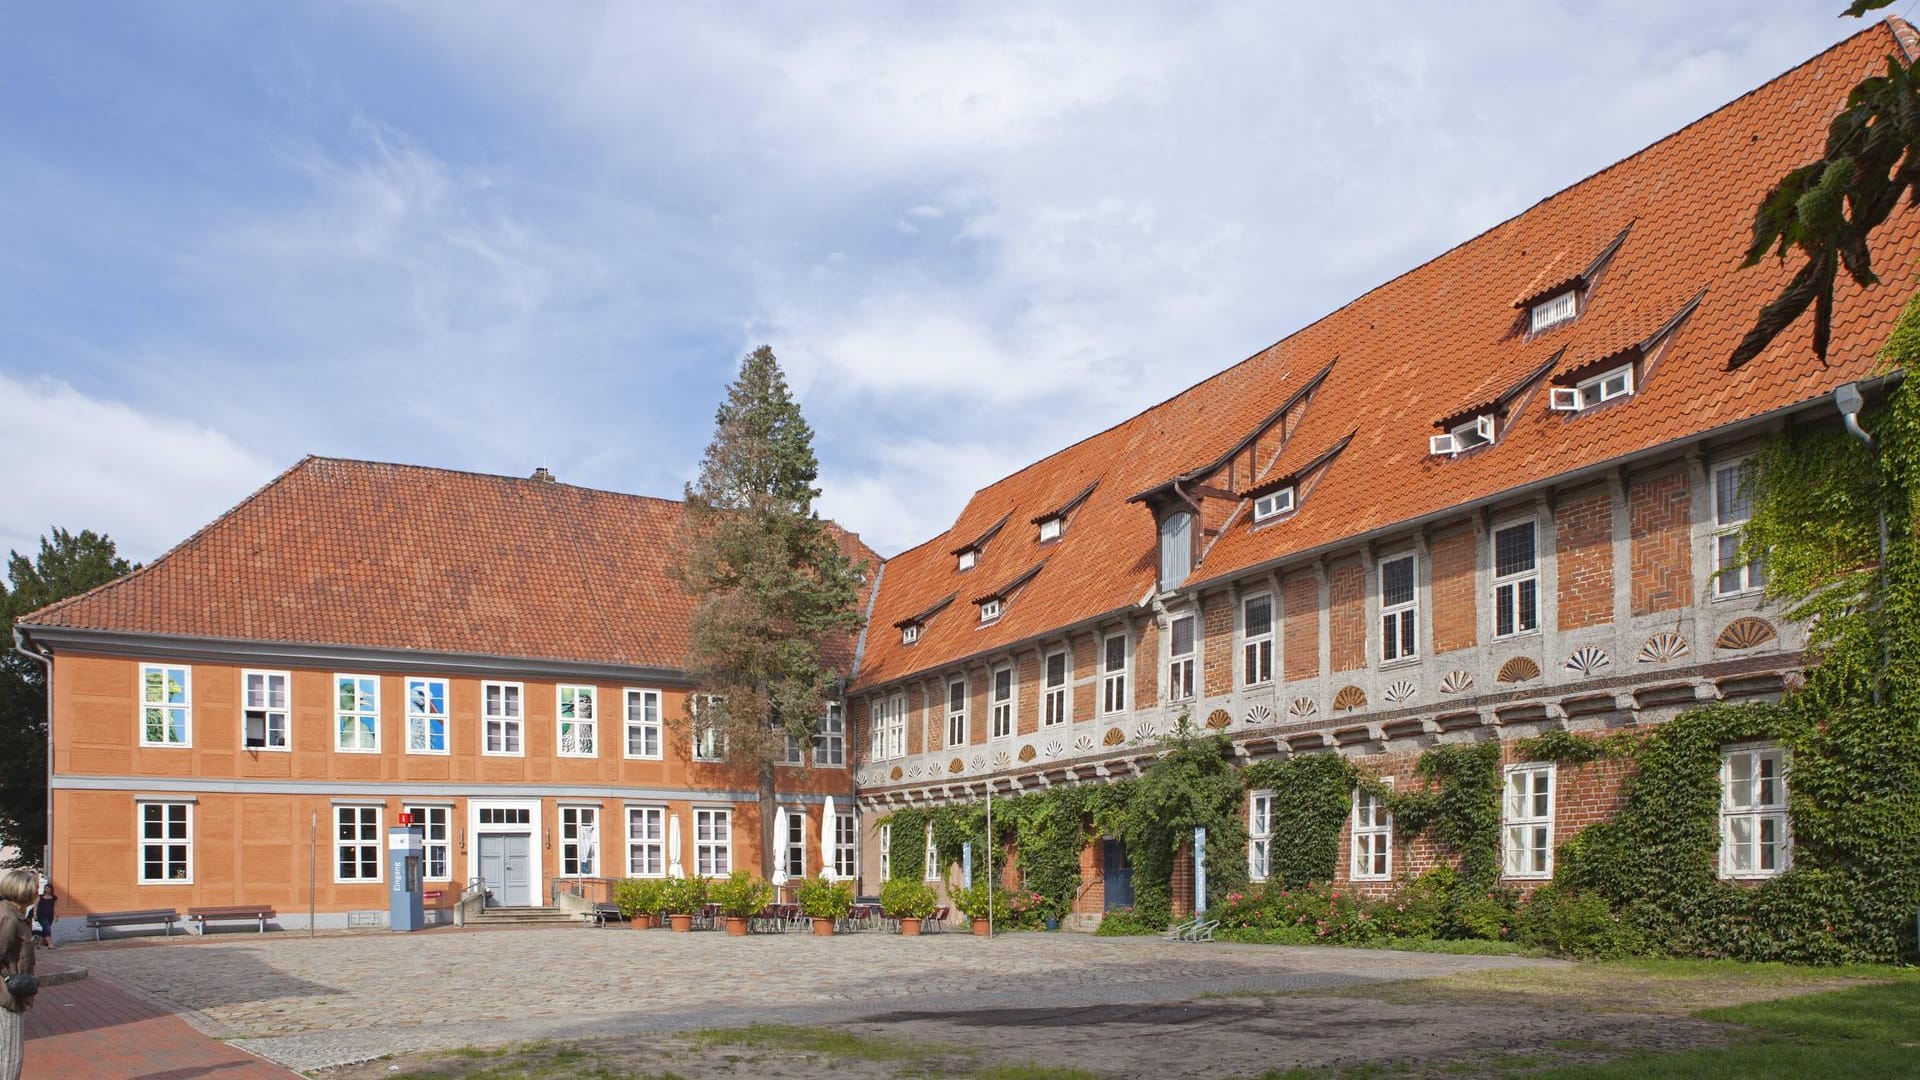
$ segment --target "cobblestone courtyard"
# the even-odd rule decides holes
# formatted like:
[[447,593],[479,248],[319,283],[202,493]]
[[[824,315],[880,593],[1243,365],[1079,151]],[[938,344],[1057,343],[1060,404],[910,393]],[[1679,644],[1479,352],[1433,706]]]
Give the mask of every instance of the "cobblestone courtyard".
[[987,940],[956,934],[908,938],[882,934],[757,936],[735,940],[716,933],[571,929],[441,932],[414,935],[340,934],[318,937],[230,934],[207,939],[142,940],[76,948],[61,957],[162,999],[205,1031],[304,1071],[411,1051],[771,1023],[848,1022],[890,1013],[940,1014],[1170,1002],[1229,992],[1327,989],[1488,969],[1557,966],[1553,961],[1220,944],[1184,945],[1149,939],[1023,934]]

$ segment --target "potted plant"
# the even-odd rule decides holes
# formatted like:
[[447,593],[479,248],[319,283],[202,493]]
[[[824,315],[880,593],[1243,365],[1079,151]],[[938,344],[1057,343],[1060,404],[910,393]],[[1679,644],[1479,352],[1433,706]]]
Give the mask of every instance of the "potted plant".
[[613,888],[613,901],[633,929],[648,929],[653,927],[661,904],[661,890],[664,882],[658,880],[629,878],[616,882]]
[[880,898],[883,912],[898,919],[902,936],[917,936],[921,933],[923,920],[932,914],[937,906],[937,897],[933,889],[918,881],[907,879],[894,879],[886,882],[881,889]]
[[1006,893],[994,890],[989,884],[984,884],[963,888],[949,888],[949,894],[955,908],[970,919],[973,933],[979,936],[989,936],[991,929],[990,915],[1006,911]]
[[851,884],[833,881],[823,877],[804,881],[795,889],[796,901],[803,913],[813,920],[814,934],[822,936],[833,935],[838,921],[846,916],[852,907],[854,896]]
[[747,935],[749,919],[762,910],[771,902],[774,892],[772,885],[745,870],[735,870],[725,879],[715,882],[709,892],[711,900],[718,905],[726,920],[727,933],[731,936]]
[[708,879],[697,877],[668,878],[661,882],[661,904],[667,913],[671,927],[676,932],[690,932],[694,912],[706,902]]

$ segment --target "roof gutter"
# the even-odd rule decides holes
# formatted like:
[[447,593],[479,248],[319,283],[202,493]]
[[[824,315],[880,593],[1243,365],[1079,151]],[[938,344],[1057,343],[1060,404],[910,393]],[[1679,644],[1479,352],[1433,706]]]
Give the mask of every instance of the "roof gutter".
[[40,856],[41,869],[45,880],[52,881],[52,845],[53,799],[52,775],[54,762],[52,721],[53,707],[53,679],[52,656],[44,647],[30,648],[25,630],[17,625],[12,628],[13,646],[15,652],[44,666],[46,673],[46,700],[45,803],[43,847]]

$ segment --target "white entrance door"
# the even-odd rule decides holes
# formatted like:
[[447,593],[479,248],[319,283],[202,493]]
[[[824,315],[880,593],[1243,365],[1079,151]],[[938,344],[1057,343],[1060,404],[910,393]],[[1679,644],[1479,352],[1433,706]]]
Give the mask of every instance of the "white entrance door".
[[530,836],[523,833],[483,833],[478,836],[479,870],[492,904],[498,906],[528,906],[532,905]]

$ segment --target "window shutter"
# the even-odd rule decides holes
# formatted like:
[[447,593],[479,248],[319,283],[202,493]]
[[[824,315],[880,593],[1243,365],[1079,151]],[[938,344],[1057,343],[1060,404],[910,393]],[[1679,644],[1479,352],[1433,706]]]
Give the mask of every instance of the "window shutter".
[[1458,448],[1455,437],[1450,434],[1434,435],[1430,439],[1430,455],[1450,455],[1456,452]]
[[1550,410],[1557,412],[1577,412],[1581,409],[1579,389],[1571,387],[1557,387],[1552,389],[1551,393]]

